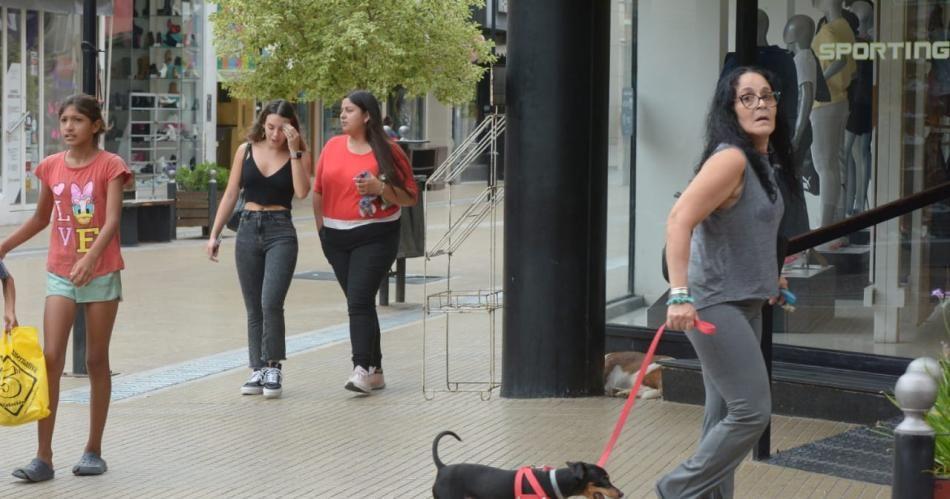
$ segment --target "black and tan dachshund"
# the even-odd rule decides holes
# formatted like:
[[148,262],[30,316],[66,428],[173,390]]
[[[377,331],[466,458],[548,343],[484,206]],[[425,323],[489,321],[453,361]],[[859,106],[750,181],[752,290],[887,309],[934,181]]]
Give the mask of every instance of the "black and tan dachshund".
[[[449,435],[460,441],[460,437],[450,431],[443,431],[434,438],[432,449],[433,459],[438,471],[432,491],[435,499],[514,499],[515,470],[505,470],[482,465],[465,463],[446,465],[438,457],[438,443],[443,436]],[[550,472],[536,469],[532,471],[544,490],[546,496],[552,498],[561,498],[573,496],[581,496],[593,499],[623,498],[623,493],[611,484],[607,472],[599,466],[581,462],[574,462]],[[534,493],[526,478],[523,484],[523,493],[527,495]],[[552,485],[552,475],[556,482]]]

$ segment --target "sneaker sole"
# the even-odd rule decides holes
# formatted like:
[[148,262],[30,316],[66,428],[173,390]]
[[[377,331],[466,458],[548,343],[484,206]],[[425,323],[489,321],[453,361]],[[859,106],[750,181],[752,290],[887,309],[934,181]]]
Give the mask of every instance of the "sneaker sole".
[[250,388],[242,387],[241,390],[241,394],[244,395],[259,395],[263,393],[263,389],[261,388]]
[[275,398],[279,398],[282,394],[282,389],[271,390],[267,388],[263,389],[263,397],[269,399]]
[[368,395],[372,392],[359,386],[352,382],[346,382],[345,389],[364,395]]
[[373,387],[372,390],[381,390],[386,388],[386,384],[385,383],[381,385],[376,387]]

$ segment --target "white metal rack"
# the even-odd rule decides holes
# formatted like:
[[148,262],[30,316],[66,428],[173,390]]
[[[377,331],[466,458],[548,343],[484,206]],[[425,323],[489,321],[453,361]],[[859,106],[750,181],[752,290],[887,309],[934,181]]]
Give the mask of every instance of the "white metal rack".
[[[436,260],[442,261],[438,266],[445,269],[445,290],[430,293],[428,278],[423,286],[425,296],[423,330],[423,396],[430,401],[437,392],[476,392],[486,401],[500,384],[496,371],[496,313],[503,308],[503,293],[495,278],[500,260],[497,253],[499,206],[504,196],[504,189],[497,178],[497,142],[505,129],[505,115],[497,112],[487,116],[482,122],[427,179],[423,195],[424,211],[430,214],[428,188],[440,184],[446,185],[448,205],[448,226],[439,237],[428,237],[434,230],[427,216],[426,241],[435,240],[435,244],[425,249],[424,272],[427,277],[431,268],[436,266]],[[488,324],[488,363],[486,376],[478,379],[461,379],[454,377],[450,364],[453,352],[451,339],[453,316],[472,313],[486,313]],[[490,221],[489,232],[490,244],[486,286],[479,289],[454,289],[452,282],[452,257],[479,225],[486,220]],[[459,213],[453,203],[453,184],[469,166],[485,152],[489,153],[489,176],[486,188]],[[429,338],[434,335],[432,321],[444,321],[444,386],[431,386],[428,377]]]

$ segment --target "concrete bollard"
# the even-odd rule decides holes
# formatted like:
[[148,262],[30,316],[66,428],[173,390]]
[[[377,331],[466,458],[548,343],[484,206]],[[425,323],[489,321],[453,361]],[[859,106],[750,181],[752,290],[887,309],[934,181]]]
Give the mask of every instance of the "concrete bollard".
[[88,375],[86,363],[86,335],[85,304],[76,304],[73,326],[72,344],[73,362],[73,375],[78,376]]
[[918,358],[909,365],[906,373],[899,378],[895,387],[895,395],[900,408],[904,413],[904,420],[895,428],[894,463],[892,485],[892,499],[932,499],[933,489],[933,476],[935,432],[927,423],[924,416],[932,407],[937,397],[938,383],[935,378],[937,371],[931,370],[937,361],[927,358]]
[[209,184],[208,188],[209,206],[209,217],[208,230],[209,232],[213,228],[216,215],[216,211],[218,207],[217,198],[218,187],[216,178],[218,173],[216,169],[213,168],[209,170]]
[[169,181],[166,185],[167,193],[167,198],[172,201],[170,209],[170,219],[169,236],[170,240],[177,240],[177,206],[176,202],[177,198],[177,187],[176,174],[177,172],[175,168],[171,168],[168,172]]

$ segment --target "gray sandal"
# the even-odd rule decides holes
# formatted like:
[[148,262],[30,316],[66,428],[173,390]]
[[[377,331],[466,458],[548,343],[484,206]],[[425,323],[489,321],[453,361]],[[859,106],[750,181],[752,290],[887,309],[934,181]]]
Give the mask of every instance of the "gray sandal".
[[34,458],[28,465],[16,469],[11,473],[15,477],[30,482],[41,482],[53,479],[55,473],[52,467],[44,461],[38,458]]
[[81,457],[78,463],[72,469],[73,474],[77,476],[88,476],[101,475],[107,471],[107,466],[105,461],[97,454],[90,452],[86,452]]

